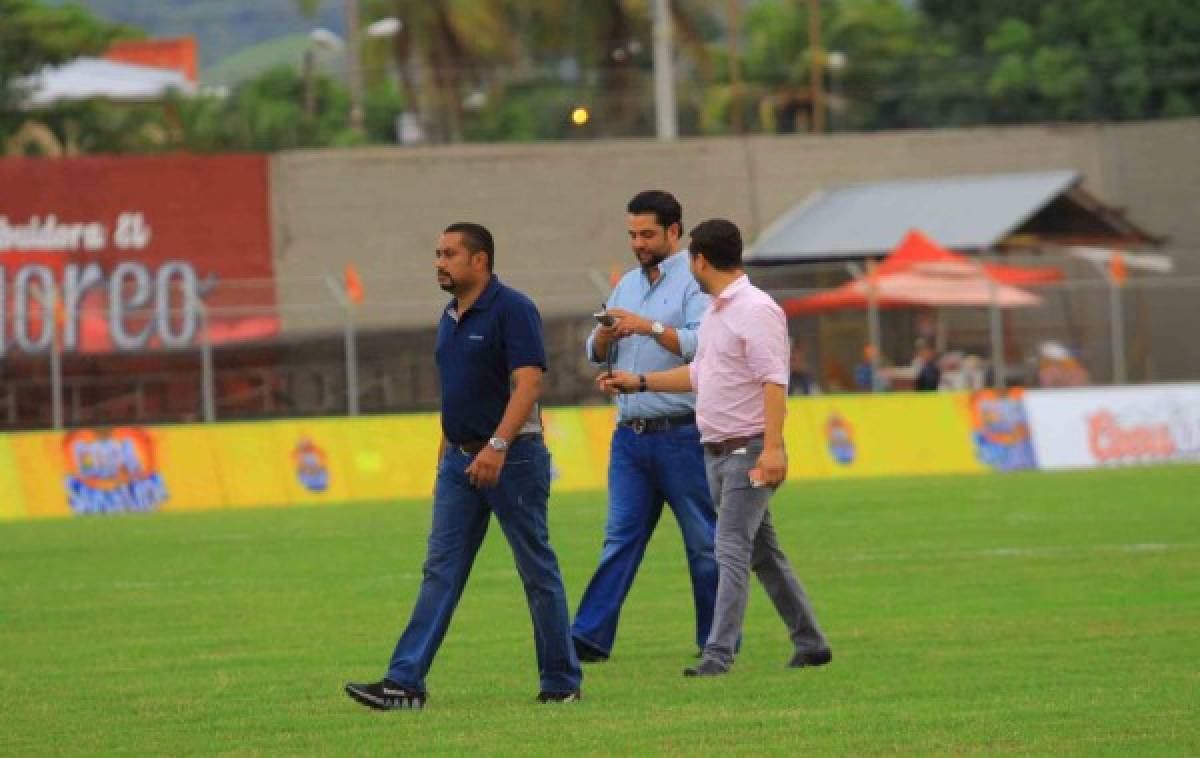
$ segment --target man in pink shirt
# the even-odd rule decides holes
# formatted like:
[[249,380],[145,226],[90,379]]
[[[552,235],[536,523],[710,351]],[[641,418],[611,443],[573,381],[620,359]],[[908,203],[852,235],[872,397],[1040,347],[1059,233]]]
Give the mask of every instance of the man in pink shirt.
[[795,649],[789,667],[821,666],[831,661],[833,655],[818,625],[806,595],[779,544],[768,510],[769,497],[786,478],[787,462],[783,434],[789,367],[789,346],[785,314],[772,298],[749,282],[742,267],[742,240],[738,228],[727,220],[715,219],[702,222],[691,233],[689,248],[691,270],[701,289],[713,298],[700,323],[697,352],[692,363],[672,370],[639,375],[620,371],[600,376],[600,386],[610,392],[696,392],[696,417],[704,445],[707,479],[718,511],[715,552],[720,571],[712,629],[699,664],[684,670],[684,676],[715,676],[729,672],[740,636],[749,592],[749,573],[752,567],[786,625]]

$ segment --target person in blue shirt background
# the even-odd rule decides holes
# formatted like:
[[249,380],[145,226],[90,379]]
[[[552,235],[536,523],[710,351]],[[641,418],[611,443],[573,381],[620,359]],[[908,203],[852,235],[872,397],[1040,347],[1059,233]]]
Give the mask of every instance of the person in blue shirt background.
[[[644,392],[618,396],[618,422],[612,438],[608,479],[609,501],[604,543],[598,567],[581,600],[571,629],[577,656],[583,662],[600,662],[612,655],[620,611],[666,503],[674,512],[685,546],[696,615],[696,648],[703,648],[710,632],[718,575],[713,543],[716,514],[707,484],[702,449],[694,415],[695,395]],[[637,194],[627,205],[630,244],[640,266],[624,274],[605,305],[612,326],[598,325],[586,341],[587,356],[595,364],[638,374],[667,370],[688,363],[696,353],[698,325],[709,302],[691,274],[687,255],[678,251],[682,228],[682,206],[669,192],[653,190]]]
[[493,273],[494,245],[491,233],[477,223],[451,224],[441,236],[434,258],[440,288],[455,295],[440,320],[435,354],[442,388],[441,422],[442,430],[431,527],[421,586],[408,625],[396,644],[385,678],[372,684],[348,683],[344,691],[357,702],[378,710],[423,708],[427,695],[425,677],[442,642],[493,514],[511,547],[530,610],[541,689],[538,703],[579,701],[582,673],[571,642],[567,599],[557,559],[548,539],[547,506],[550,484],[550,456],[543,441],[539,402],[546,363],[540,315],[529,297],[504,285]]

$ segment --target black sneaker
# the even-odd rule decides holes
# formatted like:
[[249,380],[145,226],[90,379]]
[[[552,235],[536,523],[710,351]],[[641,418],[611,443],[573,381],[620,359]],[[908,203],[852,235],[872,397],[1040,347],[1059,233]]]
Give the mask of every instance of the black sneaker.
[[832,652],[828,649],[805,652],[797,652],[788,663],[788,667],[795,668],[812,667],[825,665],[831,662],[832,658]]
[[415,710],[424,708],[427,697],[426,693],[405,687],[385,678],[377,682],[366,684],[350,682],[345,685],[345,692],[358,703],[377,710]]
[[606,653],[576,638],[572,638],[573,643],[578,660],[582,663],[598,663],[607,661],[609,657]]
[[563,703],[580,701],[582,698],[581,690],[574,690],[572,691],[543,691],[538,694],[537,698],[537,702],[542,704],[551,703]]
[[729,669],[714,661],[709,659],[703,659],[700,663],[692,667],[684,669],[683,674],[686,677],[711,677],[720,676],[729,673]]

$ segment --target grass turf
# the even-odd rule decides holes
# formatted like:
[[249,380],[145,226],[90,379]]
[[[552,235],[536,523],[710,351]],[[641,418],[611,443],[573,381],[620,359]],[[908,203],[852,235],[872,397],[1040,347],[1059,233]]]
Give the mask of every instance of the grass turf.
[[[372,713],[354,704],[339,691],[344,680],[378,678],[416,595],[429,519],[427,502],[0,524],[0,754],[91,753],[523,753],[949,753],[982,752],[1195,754],[1200,748],[1200,466],[1065,473],[788,484],[773,501],[776,525],[836,652],[832,666],[788,671],[789,646],[784,629],[757,585],[748,612],[743,653],[729,677],[686,681],[679,672],[693,660],[691,601],[678,531],[666,515],[627,601],[613,659],[587,669],[582,704],[536,706],[537,681],[528,615],[506,543],[494,523],[429,680],[431,699],[424,713]],[[574,604],[594,568],[602,536],[604,496],[553,496],[552,536]]]

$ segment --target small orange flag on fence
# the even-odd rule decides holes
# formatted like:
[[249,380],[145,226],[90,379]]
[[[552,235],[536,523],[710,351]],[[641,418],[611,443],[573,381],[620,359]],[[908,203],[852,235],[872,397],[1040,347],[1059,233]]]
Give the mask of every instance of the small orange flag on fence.
[[348,300],[352,303],[357,305],[362,303],[364,298],[364,292],[361,279],[355,267],[351,262],[345,265],[344,276],[344,280],[345,292]]
[[1111,255],[1108,264],[1108,271],[1110,279],[1116,286],[1120,287],[1124,286],[1128,276],[1127,269],[1122,253],[1114,250]]

